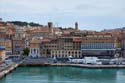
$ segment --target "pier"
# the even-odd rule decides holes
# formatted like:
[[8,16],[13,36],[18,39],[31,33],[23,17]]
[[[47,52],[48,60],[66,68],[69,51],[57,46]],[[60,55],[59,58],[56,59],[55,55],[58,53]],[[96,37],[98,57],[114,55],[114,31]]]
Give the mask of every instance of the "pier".
[[0,71],[0,80],[2,78],[14,70],[20,65],[15,63],[11,65],[9,65],[9,66],[4,68],[4,70]]
[[19,65],[23,63],[24,60],[23,60],[18,63],[13,62],[12,64],[5,66],[1,69],[0,70],[0,79],[7,75],[8,74],[16,69]]

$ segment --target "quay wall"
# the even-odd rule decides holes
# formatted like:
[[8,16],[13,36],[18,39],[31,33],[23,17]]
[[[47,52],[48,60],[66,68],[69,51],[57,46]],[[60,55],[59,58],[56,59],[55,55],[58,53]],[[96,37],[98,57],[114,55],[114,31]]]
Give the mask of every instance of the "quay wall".
[[15,64],[17,63],[13,64],[6,68],[2,71],[0,73],[0,79],[4,77],[11,72],[16,69],[19,65],[20,64]]
[[64,67],[64,66],[69,67],[73,67],[86,68],[93,69],[96,68],[94,69],[100,68],[98,69],[105,68],[125,68],[125,65],[94,65],[88,64],[90,65],[84,64],[76,64],[62,63],[43,63],[39,64],[22,64],[18,66],[46,66],[59,67]]

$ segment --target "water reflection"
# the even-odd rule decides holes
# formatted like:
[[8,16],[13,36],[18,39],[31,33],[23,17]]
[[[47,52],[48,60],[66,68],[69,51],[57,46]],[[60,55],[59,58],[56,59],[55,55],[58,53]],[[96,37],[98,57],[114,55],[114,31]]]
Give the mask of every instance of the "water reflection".
[[21,67],[17,69],[17,70],[10,74],[5,78],[0,81],[0,83],[42,83],[40,82],[47,83],[77,83],[75,82],[80,83],[122,83],[122,81],[125,81],[125,70],[123,69],[118,69],[120,70],[116,69],[85,69],[81,68],[65,67]]

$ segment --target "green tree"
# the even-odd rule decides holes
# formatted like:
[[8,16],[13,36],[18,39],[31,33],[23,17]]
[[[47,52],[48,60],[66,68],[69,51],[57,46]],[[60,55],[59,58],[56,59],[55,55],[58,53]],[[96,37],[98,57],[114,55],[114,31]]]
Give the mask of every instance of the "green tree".
[[0,61],[2,61],[2,57],[0,57]]
[[30,52],[29,48],[25,48],[23,51],[23,55],[26,56],[30,55],[29,54],[29,50]]

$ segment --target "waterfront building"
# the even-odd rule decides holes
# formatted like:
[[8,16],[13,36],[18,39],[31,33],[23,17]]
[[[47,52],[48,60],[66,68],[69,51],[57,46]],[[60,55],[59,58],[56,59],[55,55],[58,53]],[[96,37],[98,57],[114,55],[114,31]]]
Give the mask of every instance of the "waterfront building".
[[40,49],[41,39],[33,38],[30,43],[30,51],[29,56],[34,58],[39,57],[41,56],[40,51]]
[[79,50],[52,50],[51,53],[51,57],[54,58],[54,57],[59,58],[81,58],[81,51]]
[[4,46],[0,46],[0,62],[5,60],[6,56],[5,51],[5,47]]
[[76,58],[80,58],[81,56],[81,50],[80,49],[81,41],[79,37],[75,38],[77,37],[71,37],[63,36],[58,38],[56,43],[58,44],[57,47],[57,49],[52,49],[51,52],[51,57],[62,58],[70,58],[68,57]]
[[98,32],[100,33],[90,34],[89,34],[83,37],[82,38],[81,48],[82,52],[82,56],[95,56],[99,57],[108,58],[114,57],[116,48],[117,47],[117,43],[115,42],[115,38],[112,34],[108,33],[104,33]]
[[121,33],[121,56],[125,58],[125,30],[122,30]]
[[57,45],[53,43],[53,40],[49,38],[45,38],[41,40],[41,47],[40,47],[41,49],[41,53],[42,57],[51,57],[50,54],[51,56],[51,51],[52,49],[56,49]]
[[60,58],[67,58],[72,56],[74,58],[80,58],[81,56],[81,49],[80,51],[81,43],[81,38],[79,37],[64,37],[60,36],[60,37],[49,38],[45,38],[41,39],[40,49],[40,53],[42,57],[48,57],[55,58],[53,57]]

